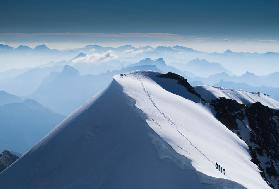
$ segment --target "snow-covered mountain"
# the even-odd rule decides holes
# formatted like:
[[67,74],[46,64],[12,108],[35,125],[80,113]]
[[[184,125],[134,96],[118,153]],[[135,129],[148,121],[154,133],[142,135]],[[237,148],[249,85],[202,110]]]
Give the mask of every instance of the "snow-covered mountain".
[[259,102],[263,105],[267,106],[274,109],[279,109],[279,102],[270,97],[269,95],[258,92],[248,92],[243,90],[239,90],[227,89],[218,87],[206,86],[198,86],[194,88],[201,96],[201,97],[207,101],[210,101],[219,98],[224,97],[222,98],[230,99],[234,100],[241,104],[249,104]]
[[115,76],[109,87],[101,94],[77,112],[64,121],[61,125],[14,164],[0,175],[0,184],[2,188],[54,189],[63,188],[72,189],[103,188],[101,189],[118,188],[174,189],[189,188],[197,189],[234,188],[264,189],[270,187],[263,178],[258,167],[251,157],[248,144],[219,121],[214,116],[209,110],[210,104],[182,77],[172,73],[164,74],[149,72],[139,72],[131,74],[122,74]]

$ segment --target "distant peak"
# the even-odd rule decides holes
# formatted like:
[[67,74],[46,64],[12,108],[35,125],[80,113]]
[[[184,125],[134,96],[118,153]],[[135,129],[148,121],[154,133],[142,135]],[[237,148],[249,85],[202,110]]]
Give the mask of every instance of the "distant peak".
[[190,51],[194,51],[194,49],[183,46],[177,45],[173,47],[174,49],[183,50]]
[[49,50],[48,46],[44,44],[40,44],[42,45],[38,45],[33,49],[38,50]]
[[139,64],[144,65],[159,65],[157,64],[165,65],[165,62],[163,58],[160,58],[152,60],[151,58],[146,58],[142,60],[139,62]]
[[76,56],[81,57],[87,56],[86,55],[86,54],[82,52],[81,52]]
[[224,50],[224,53],[229,53],[227,54],[232,53],[233,53],[233,51],[229,49],[228,48],[225,52]]
[[32,49],[28,46],[24,45],[20,45],[15,49],[20,50],[30,50]]
[[102,46],[98,45],[95,45],[91,44],[93,45],[87,45],[84,47],[89,48],[96,48],[97,46],[97,48]]
[[13,47],[9,46],[10,45],[0,44],[0,49],[13,49]]
[[161,62],[165,62],[163,58],[159,58],[154,61]]
[[69,65],[65,65],[62,71],[62,74],[67,75],[79,75],[79,71],[73,67]]
[[255,74],[251,72],[247,71],[242,75],[245,76],[255,76]]
[[88,55],[82,52],[79,53],[79,54],[72,59],[73,60],[80,58],[86,57]]
[[128,49],[135,49],[135,47],[131,45],[123,45],[121,46],[120,46],[116,49],[123,49],[121,50]]

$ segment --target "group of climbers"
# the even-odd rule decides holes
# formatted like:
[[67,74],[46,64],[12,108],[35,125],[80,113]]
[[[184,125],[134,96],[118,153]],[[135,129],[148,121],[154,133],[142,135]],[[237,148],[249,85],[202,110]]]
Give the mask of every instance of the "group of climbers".
[[220,171],[221,173],[225,175],[225,169],[223,168],[216,162],[216,169]]

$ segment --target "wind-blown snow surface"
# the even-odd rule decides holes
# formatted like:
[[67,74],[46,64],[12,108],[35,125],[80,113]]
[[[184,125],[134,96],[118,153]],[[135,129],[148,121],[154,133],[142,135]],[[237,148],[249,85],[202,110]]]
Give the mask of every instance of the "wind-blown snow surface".
[[260,102],[262,105],[267,106],[274,109],[279,109],[279,102],[273,99],[267,95],[262,93],[247,92],[247,91],[240,90],[224,89],[219,87],[205,86],[199,86],[194,89],[206,100],[213,100],[217,98],[223,97],[227,99],[231,99],[235,100],[239,103],[244,104],[249,104],[257,102]]
[[[247,145],[218,121],[205,108],[198,104],[167,91],[145,74],[138,73],[120,76],[116,76],[110,86],[98,98],[62,123],[59,127],[12,166],[0,175],[0,188],[56,189],[60,188],[75,189],[100,188],[105,189],[118,188],[137,189],[147,188],[170,189],[190,188],[194,189],[239,188],[263,189],[269,187],[261,177],[258,168],[250,161],[251,157],[247,151]],[[216,161],[225,169],[226,176],[215,168]]]

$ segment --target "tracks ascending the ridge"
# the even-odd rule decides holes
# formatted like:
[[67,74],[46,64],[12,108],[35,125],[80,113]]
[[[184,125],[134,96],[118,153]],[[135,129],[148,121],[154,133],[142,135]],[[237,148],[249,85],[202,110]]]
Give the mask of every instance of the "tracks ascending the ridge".
[[[159,108],[156,104],[151,95],[144,85],[144,84],[140,76],[137,77],[137,79],[140,83],[143,90],[152,104],[159,113],[160,114],[162,115],[164,119],[168,121],[184,139],[188,141],[188,142],[197,152],[201,154],[204,158],[215,166],[215,162],[214,162],[207,157],[209,156],[206,155],[196,146],[180,131],[175,122],[162,111]],[[159,124],[159,123],[152,119],[153,122],[161,128],[163,127]],[[182,147],[177,145],[177,147],[178,147],[184,151],[188,153],[190,153]]]

